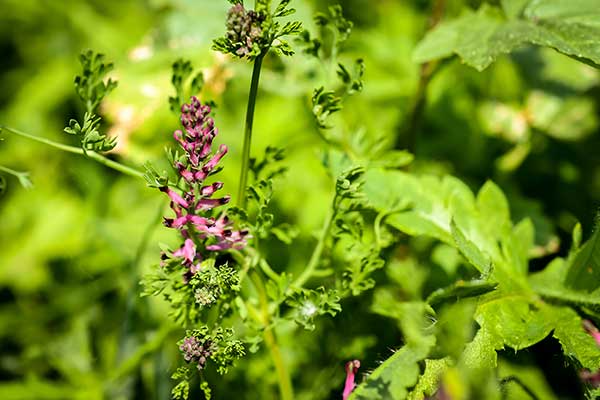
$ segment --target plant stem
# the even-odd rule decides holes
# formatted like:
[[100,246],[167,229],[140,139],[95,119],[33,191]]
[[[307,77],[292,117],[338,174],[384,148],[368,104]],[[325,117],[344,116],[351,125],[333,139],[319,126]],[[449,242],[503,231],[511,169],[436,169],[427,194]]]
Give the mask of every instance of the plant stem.
[[250,156],[252,131],[255,107],[258,89],[261,67],[265,53],[263,52],[255,59],[254,64],[248,101],[246,114],[244,136],[242,159],[242,164],[239,183],[237,205],[242,208],[245,208],[246,198],[245,193],[247,184]]
[[509,376],[504,378],[499,382],[502,388],[503,394],[502,398],[504,399],[507,398],[507,391],[506,387],[508,383],[513,382],[522,388],[532,400],[539,400],[539,397],[526,385],[518,377],[514,376]]
[[81,148],[63,144],[55,141],[23,132],[10,127],[0,126],[0,131],[5,131],[31,140],[36,141],[67,152],[86,156],[100,163],[101,164],[125,174],[128,175],[140,178],[144,177],[143,172],[137,170],[114,161],[94,151],[85,151]]
[[265,343],[268,348],[275,367],[278,378],[278,382],[280,394],[282,400],[293,400],[294,396],[291,379],[286,366],[283,360],[280,349],[277,343],[273,328],[270,324],[270,319],[269,304],[263,279],[257,271],[254,269],[250,271],[250,277],[258,293],[264,327],[264,337]]
[[[416,94],[406,124],[400,127],[396,141],[395,148],[399,149],[404,147],[414,154],[416,147],[417,137],[421,129],[423,116],[427,99],[427,88],[435,72],[438,65],[438,61],[430,61],[420,65],[419,80]],[[444,13],[446,0],[437,0],[434,4],[431,16],[429,20],[427,31],[430,31],[438,25],[442,18]]]
[[18,177],[22,175],[27,175],[27,172],[23,172],[14,170],[0,165],[0,171],[7,173],[16,177]]
[[336,200],[334,197],[334,205],[328,212],[319,238],[307,266],[298,278],[294,282],[292,286],[297,287],[302,287],[312,276],[319,263],[325,246],[325,242],[330,232],[335,215],[335,204]]

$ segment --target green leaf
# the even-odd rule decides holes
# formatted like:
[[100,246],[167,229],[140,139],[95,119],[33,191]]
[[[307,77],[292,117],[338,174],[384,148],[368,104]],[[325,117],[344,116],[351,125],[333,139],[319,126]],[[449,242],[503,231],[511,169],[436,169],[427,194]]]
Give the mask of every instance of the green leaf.
[[503,255],[509,266],[510,264],[510,271],[522,277],[526,277],[528,272],[529,254],[534,245],[534,227],[530,219],[524,219],[515,226],[510,233],[504,236],[504,240],[502,240],[502,247]]
[[83,123],[80,123],[72,118],[69,122],[69,126],[64,128],[65,133],[82,137],[81,138],[81,146],[85,153],[87,151],[105,152],[113,149],[117,143],[116,137],[109,137],[104,134],[100,133],[99,127],[101,118],[90,112],[86,112],[84,115]]
[[415,387],[408,397],[409,400],[421,400],[425,399],[425,396],[433,396],[439,387],[439,381],[441,376],[452,363],[451,358],[448,357],[440,359],[425,359],[425,371],[418,381]]
[[507,345],[515,350],[519,350],[530,346],[544,339],[553,329],[554,317],[550,308],[542,305],[534,305],[524,297],[508,296],[487,302],[479,306],[476,312],[476,322],[490,334],[494,336],[497,350]]
[[496,289],[497,283],[480,280],[465,281],[460,280],[445,288],[438,289],[429,295],[426,301],[433,306],[438,304],[447,300],[457,300],[470,297],[478,296],[492,291]]
[[597,371],[600,367],[600,348],[591,335],[584,330],[581,317],[569,307],[552,307],[552,311],[557,323],[554,332],[554,337],[559,340],[566,356],[577,359],[582,367],[586,368],[592,371]]
[[410,388],[417,384],[420,373],[419,363],[426,358],[429,352],[435,344],[435,337],[424,332],[424,324],[428,322],[425,316],[428,307],[421,302],[403,303],[399,315],[402,330],[407,343],[386,360],[367,377],[366,381],[357,387],[349,398],[350,400],[373,399],[405,399]]
[[555,258],[544,270],[530,275],[529,280],[532,288],[543,297],[551,300],[573,305],[585,307],[600,312],[600,289],[591,293],[583,291],[574,290],[565,286],[564,283],[569,267],[569,263],[561,258]]
[[507,17],[511,18],[515,18],[521,16],[523,11],[525,7],[531,0],[502,0],[501,3],[503,10]]
[[497,363],[497,357],[496,348],[502,347],[502,341],[498,337],[487,330],[486,327],[481,327],[477,332],[473,340],[466,345],[460,360],[460,364],[465,367],[472,370],[483,369],[492,369],[496,367]]
[[596,66],[600,63],[600,48],[597,44],[596,38],[600,35],[600,28],[598,6],[594,0],[531,0],[527,2],[521,0],[503,1],[504,14],[512,19],[507,20],[500,9],[485,4],[476,12],[467,12],[455,20],[443,23],[426,35],[416,48],[413,57],[415,61],[421,63],[455,54],[459,55],[465,63],[481,71],[494,62],[499,55],[509,53],[526,44],[532,44],[552,48],[564,54]]
[[363,190],[370,204],[378,211],[387,211],[393,214],[386,219],[387,223],[400,230],[411,235],[426,235],[436,238],[449,244],[454,245],[450,227],[450,215],[459,210],[472,211],[473,203],[473,195],[466,185],[454,177],[447,176],[442,179],[432,176],[417,177],[401,171],[388,171],[374,168],[367,171]]
[[98,106],[104,97],[117,87],[117,82],[109,78],[104,82],[105,75],[109,73],[115,66],[111,63],[104,63],[105,55],[89,50],[80,54],[80,61],[82,68],[82,74],[75,77],[74,84],[77,93],[86,106],[86,112],[90,114],[94,114]]
[[505,236],[510,229],[511,224],[509,207],[505,196],[500,188],[491,181],[487,181],[478,192],[476,200],[476,205],[482,220],[485,221],[486,231],[490,236],[498,238]]
[[405,399],[408,393],[408,389],[416,384],[419,377],[419,362],[423,360],[427,355],[429,349],[433,344],[433,340],[430,347],[417,347],[410,345],[406,345],[397,351],[370,374],[365,382],[357,387],[348,400],[385,399],[396,400]]
[[479,70],[483,70],[492,63],[500,52],[500,48],[494,47],[494,42],[492,38],[501,25],[502,20],[501,13],[498,9],[484,5],[475,13],[469,12],[463,15],[456,20],[441,24],[429,33],[425,37],[417,46],[413,55],[414,61],[420,63],[449,56],[454,53],[460,56],[465,63]]
[[481,252],[479,248],[468,239],[465,236],[457,226],[453,220],[451,226],[454,242],[456,247],[467,260],[472,265],[480,272],[487,275],[491,271],[492,265],[489,256]]
[[565,282],[566,286],[575,290],[588,291],[593,291],[600,288],[600,235],[598,226],[593,235],[581,248],[576,254],[569,268]]

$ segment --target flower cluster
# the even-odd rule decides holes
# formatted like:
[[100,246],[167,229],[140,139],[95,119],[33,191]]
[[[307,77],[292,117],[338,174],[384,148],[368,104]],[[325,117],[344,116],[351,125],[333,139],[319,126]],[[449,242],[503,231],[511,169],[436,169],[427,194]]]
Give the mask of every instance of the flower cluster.
[[183,354],[184,358],[187,363],[192,362],[197,363],[197,368],[201,371],[204,367],[208,358],[213,354],[213,346],[212,341],[208,340],[202,343],[196,336],[189,336],[184,338],[179,347]]
[[207,252],[244,247],[248,231],[232,229],[232,223],[224,213],[214,218],[210,211],[229,202],[230,196],[213,198],[214,193],[223,187],[223,182],[205,183],[208,177],[218,171],[218,163],[227,152],[227,147],[223,144],[213,155],[212,143],[217,133],[213,120],[210,116],[211,108],[207,105],[202,105],[196,97],[192,97],[190,104],[183,104],[181,119],[185,132],[178,130],[174,132],[174,136],[185,154],[174,161],[174,166],[180,178],[181,194],[176,190],[164,185],[159,189],[168,195],[171,200],[170,206],[176,216],[171,218],[164,217],[164,226],[179,230],[184,240],[183,245],[171,254],[162,253],[163,264],[174,259],[186,267],[186,280],[198,272]]
[[236,4],[228,11],[226,24],[227,30],[226,37],[235,49],[235,54],[240,57],[244,57],[251,54],[254,46],[258,44],[262,34],[261,24],[265,19],[263,14],[252,10],[249,11],[244,8],[242,4]]

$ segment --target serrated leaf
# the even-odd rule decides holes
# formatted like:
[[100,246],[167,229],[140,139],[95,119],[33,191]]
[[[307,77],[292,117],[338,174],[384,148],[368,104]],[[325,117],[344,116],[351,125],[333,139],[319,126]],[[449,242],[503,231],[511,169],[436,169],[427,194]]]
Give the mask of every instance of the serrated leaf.
[[496,348],[499,348],[503,344],[497,336],[490,333],[485,327],[481,327],[477,332],[475,336],[471,342],[467,343],[460,360],[460,364],[468,368],[473,370],[485,368],[486,369],[492,369],[496,367],[497,363],[497,357]]
[[508,296],[487,302],[479,306],[476,312],[476,320],[482,328],[495,337],[497,349],[500,342],[502,347],[506,345],[516,350],[526,348],[542,340],[550,333],[554,326],[554,318],[549,307],[534,305],[524,297]]
[[569,357],[577,359],[582,366],[593,371],[600,369],[600,348],[595,341],[592,336],[583,329],[581,317],[574,311],[567,307],[552,307],[553,314],[556,319],[556,326],[554,332],[554,337],[559,340],[565,354]]
[[447,368],[453,364],[451,358],[448,357],[440,359],[425,359],[425,370],[419,379],[415,387],[408,397],[409,400],[421,400],[425,399],[425,396],[433,396],[438,389],[441,376]]
[[592,0],[576,0],[572,1],[558,0],[531,0],[527,2],[513,0],[503,2],[504,13],[513,19],[506,20],[501,10],[486,4],[476,12],[467,12],[455,20],[443,23],[433,30],[417,45],[413,57],[415,61],[421,63],[455,54],[459,55],[465,63],[481,71],[491,64],[499,55],[511,52],[526,44],[533,44],[552,48],[564,54],[596,66],[600,63],[600,50],[595,39],[600,35],[600,24],[598,20],[598,4]]

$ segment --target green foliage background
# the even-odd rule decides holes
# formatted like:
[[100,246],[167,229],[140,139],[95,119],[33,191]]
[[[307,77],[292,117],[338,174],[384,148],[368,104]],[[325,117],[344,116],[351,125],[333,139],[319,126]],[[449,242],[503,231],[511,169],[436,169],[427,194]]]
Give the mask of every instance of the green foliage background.
[[[493,36],[504,28],[496,2],[448,1],[442,23],[417,47],[428,30],[434,5],[425,0],[343,0],[345,15],[356,24],[342,59],[364,58],[366,68],[363,94],[349,98],[335,124],[356,148],[368,143],[411,148],[417,158],[410,172],[439,176],[450,174],[467,183],[464,190],[491,195],[489,218],[480,221],[493,240],[495,226],[512,226],[529,216],[535,231],[532,248],[523,250],[531,272],[542,270],[555,255],[567,256],[577,220],[582,222],[584,239],[590,237],[600,197],[600,138],[598,126],[600,75],[593,58],[583,63],[552,50],[527,44],[541,41],[529,30],[509,49],[497,49]],[[157,263],[160,242],[173,244],[175,239],[159,222],[167,206],[162,195],[134,178],[123,176],[92,161],[3,133],[0,137],[0,165],[29,173],[35,187],[26,191],[9,175],[0,205],[0,399],[166,399],[173,384],[169,378],[180,360],[175,342],[183,335],[167,318],[168,306],[156,298],[140,298],[139,280]],[[120,138],[113,157],[127,164],[141,166],[147,159],[161,165],[163,147],[170,144],[178,120],[169,110],[171,63],[178,57],[188,58],[206,74],[206,92],[218,105],[215,119],[221,133],[217,140],[230,146],[222,176],[227,192],[235,192],[242,142],[242,126],[252,66],[212,53],[211,40],[221,35],[228,2],[208,0],[34,1],[3,0],[0,6],[0,124],[77,146],[76,140],[61,131],[71,117],[82,114],[73,86],[79,52],[89,48],[105,53],[117,66],[111,74],[120,84],[101,106],[105,127]],[[457,356],[474,337],[477,324],[490,315],[476,310],[475,300],[445,305],[437,312],[434,342],[426,336],[411,337],[412,323],[405,316],[426,314],[418,301],[459,278],[475,277],[457,250],[447,244],[458,233],[417,225],[408,216],[391,218],[389,235],[403,235],[392,261],[374,275],[378,288],[343,301],[341,315],[319,318],[314,332],[302,331],[292,324],[282,326],[278,332],[299,399],[339,398],[344,378],[343,362],[360,358],[364,370],[372,370],[385,359],[415,376],[395,383],[399,392],[415,385],[419,371],[426,373],[417,385],[424,393],[445,358],[424,362],[422,352]],[[310,58],[300,55],[291,59],[269,56],[265,60],[255,122],[253,154],[260,154],[268,144],[287,148],[287,177],[276,182],[274,208],[282,221],[297,224],[301,232],[290,248],[272,243],[266,248],[275,265],[290,265],[288,272],[299,275],[335,189],[323,163],[324,147],[309,108],[313,87],[329,82]],[[558,340],[547,334],[569,321],[571,311],[563,309],[565,316],[542,332],[524,332],[542,341],[520,353],[508,348],[499,352],[498,379],[514,375],[533,389],[540,399],[580,399],[584,392],[575,368],[562,357]],[[215,398],[278,398],[269,355],[262,349],[244,359],[225,377],[209,376]],[[385,210],[407,199],[421,205],[444,203],[444,183],[416,179],[392,191],[398,179],[371,175],[365,189],[376,209]],[[307,28],[313,28],[312,13],[326,8],[327,1],[296,0],[293,5]],[[487,18],[474,52],[461,42],[474,14]],[[547,270],[529,283],[548,291],[559,278]],[[506,384],[506,395],[512,399],[527,398],[519,385]],[[502,188],[511,211],[497,213],[503,203],[488,180]],[[501,299],[487,303],[498,309],[528,307]],[[412,364],[389,351],[409,342],[401,351],[415,355]],[[600,17],[592,12],[578,17],[599,29]],[[430,81],[418,63],[432,60]],[[470,249],[461,249],[470,263],[478,264]],[[530,29],[525,16],[510,22]],[[581,0],[578,8],[595,3]],[[455,53],[458,57],[434,60]],[[597,308],[588,315],[598,318]]]

